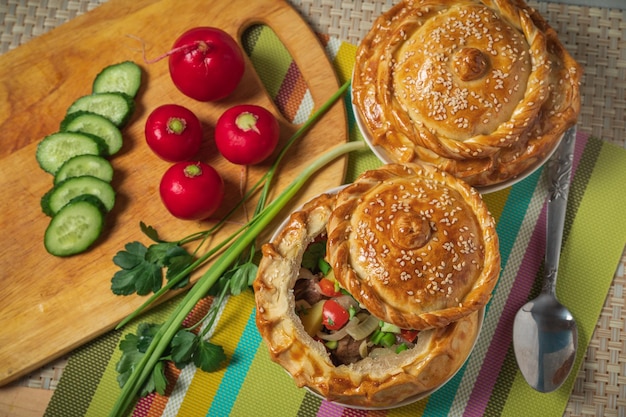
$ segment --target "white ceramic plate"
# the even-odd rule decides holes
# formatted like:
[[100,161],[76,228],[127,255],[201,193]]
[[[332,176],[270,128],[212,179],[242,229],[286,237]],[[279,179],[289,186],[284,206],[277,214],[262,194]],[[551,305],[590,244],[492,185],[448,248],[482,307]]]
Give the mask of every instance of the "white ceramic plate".
[[[528,169],[518,176],[497,184],[485,186],[478,186],[474,187],[482,194],[486,194],[502,190],[511,186],[521,181],[529,176],[547,162],[556,150],[561,141],[563,136],[561,136],[552,150],[538,163]],[[396,162],[387,152],[384,148],[373,144],[371,137],[367,128],[362,120],[360,112],[356,107],[353,100],[351,100],[352,108],[356,121],[358,127],[361,134],[373,153],[384,163],[392,163]]]

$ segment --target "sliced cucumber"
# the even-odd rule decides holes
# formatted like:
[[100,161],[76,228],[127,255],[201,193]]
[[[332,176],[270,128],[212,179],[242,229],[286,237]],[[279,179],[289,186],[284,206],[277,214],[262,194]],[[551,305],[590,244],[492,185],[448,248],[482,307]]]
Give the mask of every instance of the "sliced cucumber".
[[69,178],[57,184],[42,197],[41,202],[42,211],[49,216],[54,216],[67,204],[74,198],[80,195],[88,194],[98,198],[102,203],[108,212],[113,208],[115,201],[115,192],[112,186],[108,182],[92,176],[81,176]]
[[39,143],[36,153],[36,158],[41,168],[47,172],[55,175],[57,171],[66,161],[75,156],[84,154],[99,155],[106,154],[107,147],[103,140],[93,135],[83,133],[71,132],[57,132],[46,137]]
[[121,131],[115,124],[105,117],[98,114],[85,111],[77,111],[68,115],[61,123],[60,127],[61,131],[89,133],[99,137],[107,144],[108,152],[109,156],[116,154],[121,148],[123,144],[123,137]]
[[108,119],[118,127],[123,127],[130,118],[134,110],[134,102],[131,97],[123,93],[118,93],[110,92],[108,93],[96,93],[78,98],[75,102],[71,104],[67,111],[67,115],[80,111],[85,111],[98,114]]
[[112,181],[114,171],[110,162],[106,159],[100,156],[94,155],[78,155],[71,158],[62,165],[58,170],[53,181],[55,185],[60,183],[68,178],[84,176],[92,176],[108,182]]
[[58,212],[52,219],[45,232],[44,239],[44,245],[46,249],[50,254],[61,257],[74,255],[85,251],[97,240],[102,231],[104,223],[104,214],[100,206],[100,201],[92,196],[89,195],[85,196],[79,196],[73,199]]
[[135,63],[131,61],[127,61],[111,65],[103,69],[95,78],[93,84],[93,93],[114,92],[121,92],[131,97],[135,97],[141,85],[141,68]]

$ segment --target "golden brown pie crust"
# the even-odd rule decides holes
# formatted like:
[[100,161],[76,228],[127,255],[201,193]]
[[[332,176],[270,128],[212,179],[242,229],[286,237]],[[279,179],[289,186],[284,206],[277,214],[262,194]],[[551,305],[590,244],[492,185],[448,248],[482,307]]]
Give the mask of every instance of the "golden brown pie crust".
[[579,85],[583,71],[562,45],[555,32],[537,12],[520,0],[418,0],[400,2],[378,18],[358,47],[352,83],[353,99],[357,113],[374,145],[382,147],[394,162],[427,161],[475,186],[493,185],[516,177],[537,165],[553,151],[565,130],[574,124],[580,111]]
[[305,205],[303,209],[293,214],[272,241],[263,246],[263,255],[254,285],[257,310],[256,322],[261,335],[268,347],[271,359],[284,367],[291,375],[299,387],[308,387],[327,399],[351,406],[368,407],[390,407],[430,391],[446,382],[462,365],[470,353],[479,332],[480,324],[479,312],[473,313],[448,326],[421,332],[416,347],[399,353],[375,358],[368,357],[354,364],[334,366],[322,343],[311,338],[305,331],[296,313],[293,287],[298,275],[304,250],[318,236],[326,232],[327,223],[335,203],[335,195],[323,194]]
[[463,181],[428,164],[412,164],[391,164],[364,173],[356,181],[339,192],[328,225],[327,255],[338,282],[375,316],[400,327],[420,330],[447,325],[485,306],[499,277],[500,269],[500,256],[495,223],[477,191]]

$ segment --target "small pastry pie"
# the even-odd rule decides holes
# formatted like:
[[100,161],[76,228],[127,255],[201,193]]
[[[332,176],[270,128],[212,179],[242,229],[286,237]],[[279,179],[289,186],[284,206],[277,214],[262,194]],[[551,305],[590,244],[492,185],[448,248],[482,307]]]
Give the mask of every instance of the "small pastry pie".
[[[269,350],[270,358],[284,367],[299,387],[306,387],[324,398],[352,407],[389,408],[417,400],[443,385],[458,371],[469,355],[478,336],[486,302],[499,274],[499,257],[492,219],[480,204],[480,196],[460,180],[434,169],[411,164],[411,167],[393,165],[363,174],[355,183],[336,193],[321,194],[291,215],[262,249],[263,254],[254,284],[257,327]],[[360,263],[377,287],[366,293],[350,282],[356,276],[341,263]],[[396,256],[398,265],[366,265],[369,261],[380,262],[360,251],[374,248],[384,257]],[[421,271],[403,273],[399,265],[403,260]],[[393,212],[397,223],[383,226]],[[401,314],[388,314],[404,302]],[[422,289],[427,289],[420,303],[416,298]],[[383,231],[366,230],[381,224]],[[348,249],[353,243],[356,253],[350,254]],[[450,268],[439,269],[442,263],[449,263]],[[441,315],[440,319],[432,319],[427,314]],[[382,291],[380,297],[372,295],[374,290]],[[411,323],[417,323],[423,330],[411,327]],[[399,289],[390,292],[388,287],[396,285]],[[436,297],[446,299],[443,303],[435,302]],[[383,215],[386,221],[376,220]]]
[[559,40],[556,33],[537,12],[520,0],[407,0],[399,3],[378,18],[358,47],[352,84],[354,106],[372,144],[383,149],[391,162],[403,163],[419,160],[431,163],[477,187],[497,184],[514,178],[541,164],[556,147],[563,133],[576,122],[580,109],[579,87],[582,71]]
[[404,328],[420,330],[445,326],[485,306],[499,277],[500,269],[500,256],[495,224],[478,192],[462,181],[427,164],[390,164],[378,169],[365,172],[352,184],[339,193],[328,226],[328,257],[338,283],[375,316]]

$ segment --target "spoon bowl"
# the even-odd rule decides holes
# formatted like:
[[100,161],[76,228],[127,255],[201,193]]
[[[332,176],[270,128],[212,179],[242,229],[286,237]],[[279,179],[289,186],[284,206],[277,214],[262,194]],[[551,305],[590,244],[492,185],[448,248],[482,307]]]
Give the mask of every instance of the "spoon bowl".
[[513,345],[516,359],[521,372],[529,385],[539,392],[550,392],[559,388],[569,375],[576,357],[578,333],[576,323],[570,311],[556,299],[556,281],[565,220],[570,177],[572,166],[576,131],[575,126],[567,131],[553,159],[548,162],[549,194],[547,205],[547,228],[543,286],[540,295],[523,306],[515,316],[513,327]]
[[525,304],[517,313],[514,322],[513,333],[516,359],[522,374],[531,387],[540,392],[551,392],[560,387],[570,374],[576,356],[578,335],[576,323],[570,311],[558,301],[550,291],[542,293],[536,298]]

